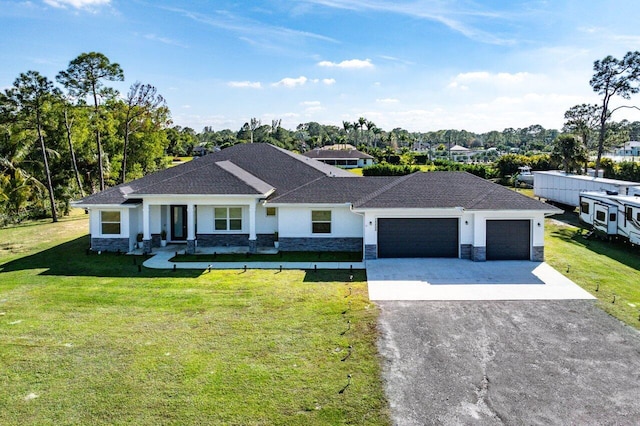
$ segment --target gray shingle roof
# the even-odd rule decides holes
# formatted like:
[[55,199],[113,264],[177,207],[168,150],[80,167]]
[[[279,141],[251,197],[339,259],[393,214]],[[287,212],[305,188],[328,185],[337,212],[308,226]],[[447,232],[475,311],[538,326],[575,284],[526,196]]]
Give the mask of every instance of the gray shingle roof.
[[383,187],[396,180],[398,177],[362,177],[355,179],[339,177],[327,177],[325,176],[286,193],[270,199],[268,203],[307,204],[317,203],[320,204],[328,204],[351,203]]
[[[121,204],[128,198],[135,198],[136,194],[246,194],[251,195],[265,193],[266,187],[275,188],[276,194],[284,193],[321,177],[330,175],[351,178],[359,178],[351,173],[268,144],[239,144],[177,166],[147,175],[141,178],[86,197],[79,201],[76,205]],[[225,168],[225,162],[233,163]],[[223,166],[216,164],[223,161]]]
[[529,210],[554,211],[558,209],[499,185],[465,172],[437,172],[416,173],[401,177],[374,193],[354,202],[354,208],[449,208],[460,207],[470,210]]
[[322,204],[351,203],[357,208],[446,208],[461,207],[471,210],[535,210],[552,212],[555,208],[465,172],[435,172],[417,173],[400,177],[362,177],[303,156],[266,144],[240,144],[172,168],[166,169],[86,197],[76,204],[80,206],[86,205],[135,203],[144,194],[236,194],[257,195],[268,194],[275,189],[268,202],[295,204],[307,203]]

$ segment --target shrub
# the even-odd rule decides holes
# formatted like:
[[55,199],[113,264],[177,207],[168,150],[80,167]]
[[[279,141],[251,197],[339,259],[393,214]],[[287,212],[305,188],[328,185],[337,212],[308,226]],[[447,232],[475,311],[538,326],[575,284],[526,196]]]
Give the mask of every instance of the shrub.
[[402,165],[394,165],[385,163],[378,164],[366,167],[362,171],[364,176],[398,176],[407,175],[416,172],[420,170],[418,166]]

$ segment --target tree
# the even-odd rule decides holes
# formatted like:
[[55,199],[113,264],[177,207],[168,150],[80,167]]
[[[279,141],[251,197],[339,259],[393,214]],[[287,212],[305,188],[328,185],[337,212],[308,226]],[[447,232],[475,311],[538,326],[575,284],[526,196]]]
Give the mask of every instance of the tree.
[[373,122],[369,120],[365,120],[364,125],[366,127],[367,131],[367,145],[370,145],[370,135],[372,130],[377,129],[377,126]]
[[255,118],[251,118],[249,125],[250,133],[250,143],[254,143],[254,134],[257,129],[261,127],[262,124],[260,120],[254,117]]
[[[573,107],[566,111],[564,115],[565,121],[563,129],[564,132],[571,133],[580,136],[585,149],[587,152],[591,147],[591,137],[594,133],[596,131],[599,118],[600,117],[598,105],[588,104],[581,104]],[[587,161],[585,161],[585,174],[587,166]]]
[[79,110],[73,107],[69,99],[66,99],[61,95],[58,104],[61,107],[64,120],[64,124],[65,132],[69,149],[70,159],[78,189],[83,198],[85,195],[79,172],[73,141],[73,133],[72,129],[76,120],[75,112]]
[[42,154],[44,168],[53,222],[57,222],[58,220],[52,181],[43,129],[47,115],[58,93],[52,82],[35,71],[30,71],[20,74],[15,81],[12,88],[6,90],[4,103],[9,110],[8,116],[15,122],[22,122],[26,128],[35,130]]
[[565,134],[559,136],[554,142],[554,146],[551,155],[552,160],[560,162],[565,172],[570,173],[575,170],[579,170],[581,166],[586,160],[584,145],[580,137],[572,134]]
[[596,177],[600,166],[601,158],[604,150],[607,121],[616,110],[622,108],[638,108],[631,106],[621,106],[609,111],[609,106],[611,99],[615,96],[619,96],[625,99],[630,99],[631,95],[640,92],[640,51],[629,52],[620,60],[610,56],[605,57],[604,59],[595,61],[593,66],[594,74],[590,82],[590,84],[595,92],[602,96],[602,101],[599,120],[599,133],[597,157],[595,166],[596,170]]
[[[6,214],[1,223],[14,222],[20,222],[20,213],[27,207],[29,199],[46,187],[28,171],[26,167],[29,161],[32,145],[31,143],[24,143],[23,135],[24,131],[12,132],[10,125],[3,125],[2,130],[2,139],[0,143],[0,205]],[[6,109],[4,108],[7,104],[6,98],[0,92],[0,103],[3,107],[2,121],[6,121]]]
[[157,89],[153,86],[149,84],[143,84],[138,81],[131,86],[129,91],[125,100],[126,106],[124,122],[124,141],[120,182],[124,183],[126,179],[127,157],[127,153],[129,146],[129,140],[131,133],[140,128],[143,124],[140,119],[151,118],[158,113],[160,108],[166,108],[166,104],[164,98],[157,93]]
[[111,81],[124,81],[124,74],[119,64],[113,63],[102,53],[92,52],[81,54],[70,62],[66,71],[62,71],[57,75],[56,80],[65,86],[71,95],[78,98],[92,96],[94,111],[93,121],[98,161],[100,190],[105,190],[104,177],[103,154],[101,139],[101,124],[100,105],[107,100],[115,98],[118,93],[115,89],[104,86],[104,80]]

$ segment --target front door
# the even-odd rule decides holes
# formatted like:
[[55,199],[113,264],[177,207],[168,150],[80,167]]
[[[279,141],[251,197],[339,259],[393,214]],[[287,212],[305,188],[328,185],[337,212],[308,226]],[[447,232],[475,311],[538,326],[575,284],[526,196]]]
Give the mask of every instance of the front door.
[[187,205],[177,205],[171,206],[171,241],[183,241],[187,239]]

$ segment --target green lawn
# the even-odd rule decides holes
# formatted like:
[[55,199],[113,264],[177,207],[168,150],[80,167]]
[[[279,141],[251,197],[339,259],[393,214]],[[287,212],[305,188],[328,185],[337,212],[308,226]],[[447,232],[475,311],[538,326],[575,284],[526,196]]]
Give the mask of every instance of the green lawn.
[[181,254],[169,259],[173,262],[265,262],[362,262],[362,252],[280,252],[277,254],[215,254],[195,254],[187,255]]
[[[289,425],[390,424],[380,376],[380,361],[375,347],[377,308],[367,300],[364,272],[357,271],[350,283],[348,271],[283,271],[233,270],[208,272],[137,270],[141,258],[111,254],[84,254],[89,242],[85,215],[57,224],[42,223],[0,230],[0,356],[0,425],[115,424],[170,424]],[[350,386],[344,389],[349,373],[352,377]]]
[[577,215],[566,213],[560,217],[566,222],[560,224],[551,220],[546,221],[545,261],[596,297],[601,308],[613,316],[634,327],[640,329],[640,248],[620,243],[601,241],[594,238],[588,240],[583,237],[577,224]]

